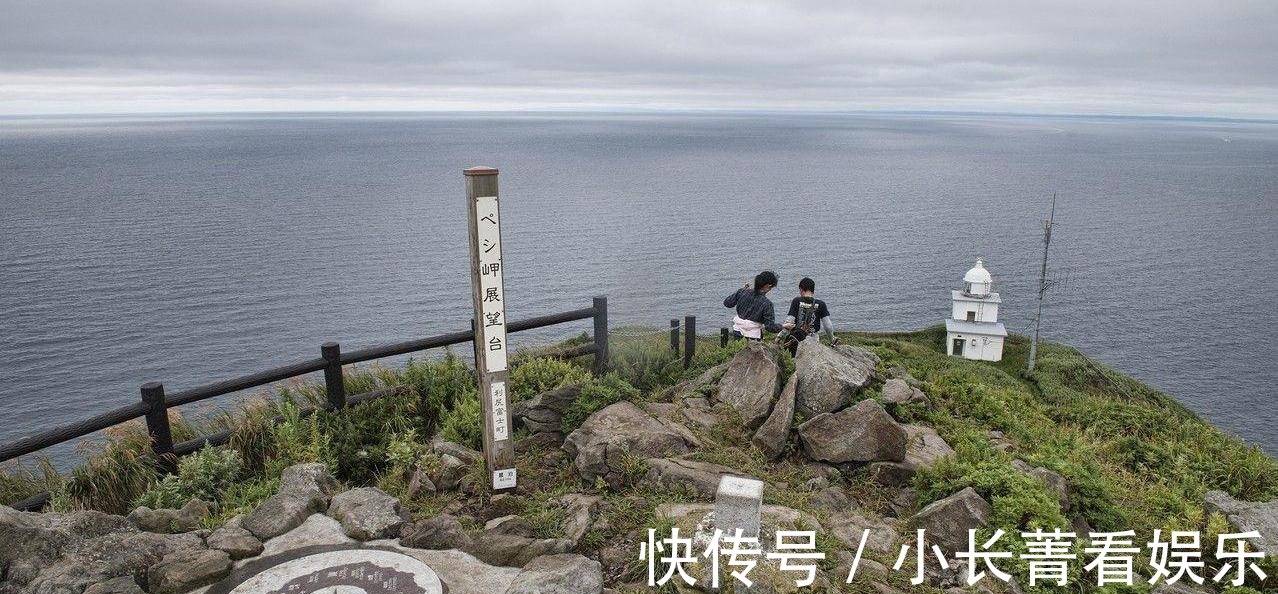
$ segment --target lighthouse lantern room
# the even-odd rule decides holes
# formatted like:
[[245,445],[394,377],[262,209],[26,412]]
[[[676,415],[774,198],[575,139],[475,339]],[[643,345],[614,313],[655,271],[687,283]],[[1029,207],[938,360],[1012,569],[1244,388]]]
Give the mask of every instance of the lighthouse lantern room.
[[992,279],[982,260],[978,259],[974,267],[965,273],[963,290],[952,290],[952,316],[946,320],[947,339],[946,348],[948,354],[974,360],[1001,361],[1004,341],[1007,333],[1002,323],[997,322],[998,310],[1001,300],[999,294],[991,291]]

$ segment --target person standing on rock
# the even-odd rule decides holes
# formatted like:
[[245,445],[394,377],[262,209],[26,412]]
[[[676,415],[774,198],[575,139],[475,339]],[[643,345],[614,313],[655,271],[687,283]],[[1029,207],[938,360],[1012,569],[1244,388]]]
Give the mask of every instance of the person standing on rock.
[[777,332],[793,326],[775,323],[774,305],[765,295],[778,284],[778,278],[774,272],[764,271],[754,277],[753,288],[749,283],[724,299],[724,307],[735,308],[736,315],[733,320],[733,338],[744,338],[757,341],[762,340],[762,331]]
[[792,355],[796,355],[799,343],[810,336],[817,335],[818,331],[826,335],[832,346],[839,343],[835,336],[829,310],[825,302],[814,297],[815,289],[815,281],[805,276],[799,283],[799,296],[792,300],[786,319],[787,331],[778,337],[779,342],[787,347]]

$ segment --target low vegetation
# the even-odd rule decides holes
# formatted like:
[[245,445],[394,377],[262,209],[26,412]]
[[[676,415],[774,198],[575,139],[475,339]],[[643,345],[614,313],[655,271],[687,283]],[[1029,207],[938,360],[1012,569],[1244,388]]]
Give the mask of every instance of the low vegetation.
[[[1252,501],[1278,499],[1278,461],[1209,425],[1164,394],[1095,363],[1066,345],[1042,345],[1036,373],[1022,374],[1028,343],[1012,336],[998,365],[960,360],[942,354],[943,329],[893,334],[843,334],[842,341],[872,349],[882,360],[880,372],[900,367],[919,380],[932,403],[899,405],[892,411],[898,418],[935,427],[957,453],[915,476],[918,507],[970,486],[993,505],[993,527],[1010,532],[1071,526],[1045,485],[1013,468],[1015,458],[1060,473],[1074,489],[1071,513],[1096,530],[1202,530],[1205,543],[1227,528],[1222,518],[1205,514],[1201,503],[1205,491],[1216,488]],[[412,361],[400,368],[364,367],[346,373],[348,394],[404,385],[402,396],[377,400],[336,412],[312,411],[324,397],[322,384],[289,384],[209,420],[173,419],[177,440],[231,428],[230,443],[182,459],[177,475],[161,476],[154,468],[140,422],[117,427],[85,454],[85,464],[65,474],[38,460],[0,472],[0,501],[10,503],[43,491],[52,492],[52,509],[93,509],[125,514],[136,505],[175,506],[194,496],[216,503],[219,513],[209,524],[249,510],[275,490],[281,470],[299,462],[322,462],[349,486],[375,485],[395,495],[420,519],[447,511],[473,522],[495,513],[493,498],[481,488],[444,493],[412,490],[413,473],[439,468],[440,459],[429,447],[432,438],[480,447],[480,407],[470,365],[449,353],[440,359]],[[593,378],[586,358],[568,362],[548,356],[547,349],[525,351],[514,358],[509,383],[513,401],[572,384],[581,384],[581,395],[564,416],[565,433],[579,426],[590,414],[620,400],[647,402],[672,401],[674,386],[730,359],[742,344],[720,348],[714,339],[700,339],[694,363],[687,369],[661,336],[614,339],[609,373]],[[521,487],[514,508],[502,501],[506,513],[522,513],[538,534],[555,537],[564,517],[554,499],[570,491],[602,495],[602,518],[578,547],[585,552],[612,547],[628,551],[633,563],[608,579],[623,584],[645,575],[634,553],[646,528],[662,528],[653,511],[662,503],[694,500],[695,494],[652,489],[638,480],[647,470],[639,458],[626,470],[631,479],[622,489],[581,482],[556,446],[540,444],[521,430],[515,435]],[[731,415],[713,431],[695,431],[702,445],[693,456],[766,479],[766,500],[825,518],[801,486],[817,476],[797,455],[770,463],[749,445],[749,432]],[[862,471],[844,475],[841,486],[868,513],[885,512],[892,494],[873,484]],[[990,431],[1000,432],[1015,447],[1014,454],[992,446]],[[475,466],[471,483],[483,486],[483,469]],[[787,375],[794,367],[787,356],[782,359]],[[822,550],[837,548],[823,535]],[[903,590],[923,590],[896,583]]]

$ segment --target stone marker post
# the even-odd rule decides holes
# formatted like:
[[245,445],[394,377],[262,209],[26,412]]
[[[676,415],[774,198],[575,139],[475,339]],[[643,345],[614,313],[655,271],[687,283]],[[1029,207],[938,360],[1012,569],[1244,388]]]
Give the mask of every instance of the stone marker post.
[[715,499],[715,527],[723,531],[724,535],[735,535],[736,529],[741,528],[743,537],[760,538],[761,512],[763,496],[763,483],[759,480],[725,475],[721,478]]
[[483,446],[492,489],[497,490],[514,489],[517,480],[511,436],[512,428],[507,392],[507,356],[508,352],[498,192],[498,170],[490,167],[472,167],[464,171],[466,182],[474,313],[474,344],[476,356],[475,365],[478,377],[483,420]]

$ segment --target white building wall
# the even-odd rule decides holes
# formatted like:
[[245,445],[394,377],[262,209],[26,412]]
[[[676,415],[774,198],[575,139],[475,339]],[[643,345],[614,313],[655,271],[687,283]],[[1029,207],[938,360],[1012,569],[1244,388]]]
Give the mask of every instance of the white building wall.
[[991,336],[971,335],[949,332],[946,341],[946,351],[948,355],[954,356],[954,340],[960,338],[964,340],[962,355],[965,359],[991,361],[997,362],[1001,360],[1004,343],[1004,337]]
[[970,301],[954,300],[952,308],[952,319],[961,320],[967,320],[967,311],[976,311],[976,317],[975,321],[982,322],[997,322],[998,312],[998,303],[979,301]]

